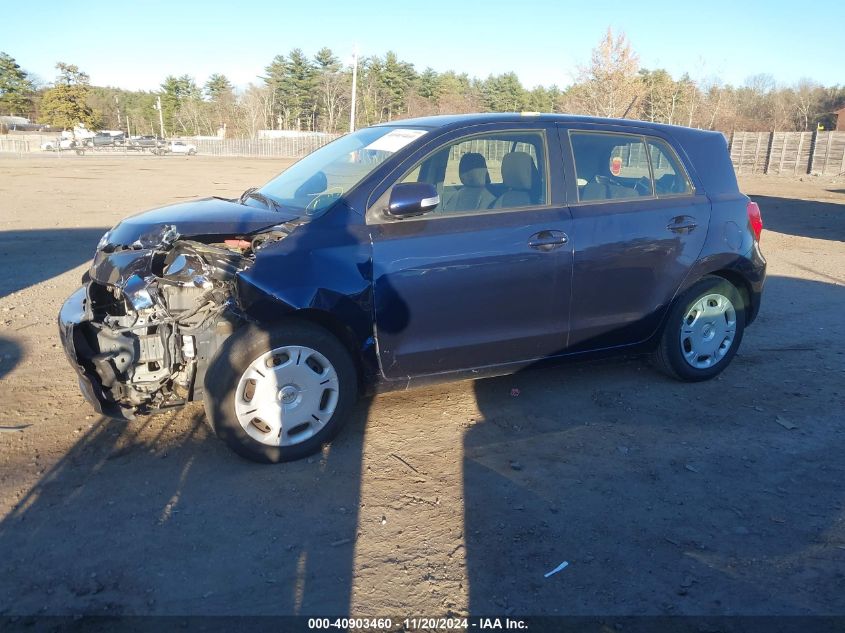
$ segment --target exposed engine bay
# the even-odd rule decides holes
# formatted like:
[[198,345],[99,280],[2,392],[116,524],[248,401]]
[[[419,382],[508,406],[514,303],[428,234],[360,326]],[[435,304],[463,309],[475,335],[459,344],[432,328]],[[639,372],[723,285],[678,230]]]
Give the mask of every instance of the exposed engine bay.
[[256,235],[229,239],[213,236],[206,241],[199,239],[182,239],[175,227],[167,225],[127,246],[108,244],[108,233],[101,241],[90,269],[83,279],[84,296],[78,318],[60,315],[60,326],[68,355],[73,352],[83,380],[88,377],[91,383],[85,391],[96,398],[105,414],[130,419],[137,413],[150,413],[202,398],[202,378],[214,353],[231,334],[248,320],[240,308],[235,277],[253,264],[256,252],[268,241],[278,241],[288,234],[290,227],[283,225],[274,227]]

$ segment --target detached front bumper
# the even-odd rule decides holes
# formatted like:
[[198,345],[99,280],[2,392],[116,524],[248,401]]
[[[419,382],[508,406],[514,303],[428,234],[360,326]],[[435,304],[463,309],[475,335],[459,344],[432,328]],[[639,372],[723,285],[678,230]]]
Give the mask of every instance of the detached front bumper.
[[64,303],[59,313],[58,324],[61,343],[71,365],[77,373],[80,389],[84,397],[98,413],[112,418],[128,420],[134,417],[131,411],[106,398],[102,384],[94,368],[92,360],[96,353],[91,349],[82,332],[82,328],[91,321],[90,301],[88,295],[89,283],[75,291]]

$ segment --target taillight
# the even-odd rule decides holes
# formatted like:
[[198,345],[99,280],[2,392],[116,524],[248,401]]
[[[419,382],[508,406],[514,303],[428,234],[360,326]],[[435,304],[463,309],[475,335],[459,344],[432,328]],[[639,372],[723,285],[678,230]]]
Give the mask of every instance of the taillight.
[[747,205],[747,213],[750,226],[754,234],[756,241],[760,241],[761,234],[763,227],[763,223],[761,213],[759,207],[756,202],[749,201]]

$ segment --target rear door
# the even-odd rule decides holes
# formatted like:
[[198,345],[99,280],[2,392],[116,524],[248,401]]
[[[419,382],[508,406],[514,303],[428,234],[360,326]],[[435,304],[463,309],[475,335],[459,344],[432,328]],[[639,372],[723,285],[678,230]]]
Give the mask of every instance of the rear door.
[[571,220],[565,202],[556,128],[527,123],[520,126],[504,124],[455,132],[407,162],[396,182],[428,182],[442,192],[440,207],[420,218],[395,221],[379,213],[384,201],[376,203],[367,214],[372,236],[376,336],[383,373],[388,379],[405,378],[530,360],[560,353],[567,345],[572,251],[569,235]]
[[654,333],[671,301],[702,249],[709,225],[710,203],[703,191],[698,188],[668,139],[651,130],[573,124],[559,126],[568,177],[567,197],[570,203],[574,249],[570,351],[582,351],[642,342]]

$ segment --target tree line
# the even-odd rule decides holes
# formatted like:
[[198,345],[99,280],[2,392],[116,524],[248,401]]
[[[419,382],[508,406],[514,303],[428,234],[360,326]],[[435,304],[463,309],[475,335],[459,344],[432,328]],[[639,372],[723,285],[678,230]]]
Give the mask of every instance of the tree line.
[[[824,86],[806,78],[790,86],[779,85],[771,75],[755,75],[736,87],[714,77],[695,80],[687,73],[676,79],[664,69],[644,69],[624,33],[615,35],[609,28],[568,87],[524,87],[513,71],[481,79],[454,71],[417,70],[414,65],[399,58],[395,52],[360,58],[357,69],[356,127],[407,117],[468,112],[533,111],[633,118],[715,130],[780,131],[830,129],[835,126],[834,110],[845,105],[845,86]],[[0,53],[0,114],[23,115],[39,122],[67,129],[81,123],[92,129],[129,129],[132,134],[159,134],[162,121],[167,135],[218,135],[253,138],[259,130],[300,130],[336,133],[349,131],[352,71],[329,47],[310,55],[297,48],[270,61],[257,81],[238,91],[224,74],[213,74],[201,85],[190,74],[165,76],[159,91],[134,91],[91,85],[88,75],[72,64],[57,63],[58,76],[52,84],[42,86],[7,53]]]

